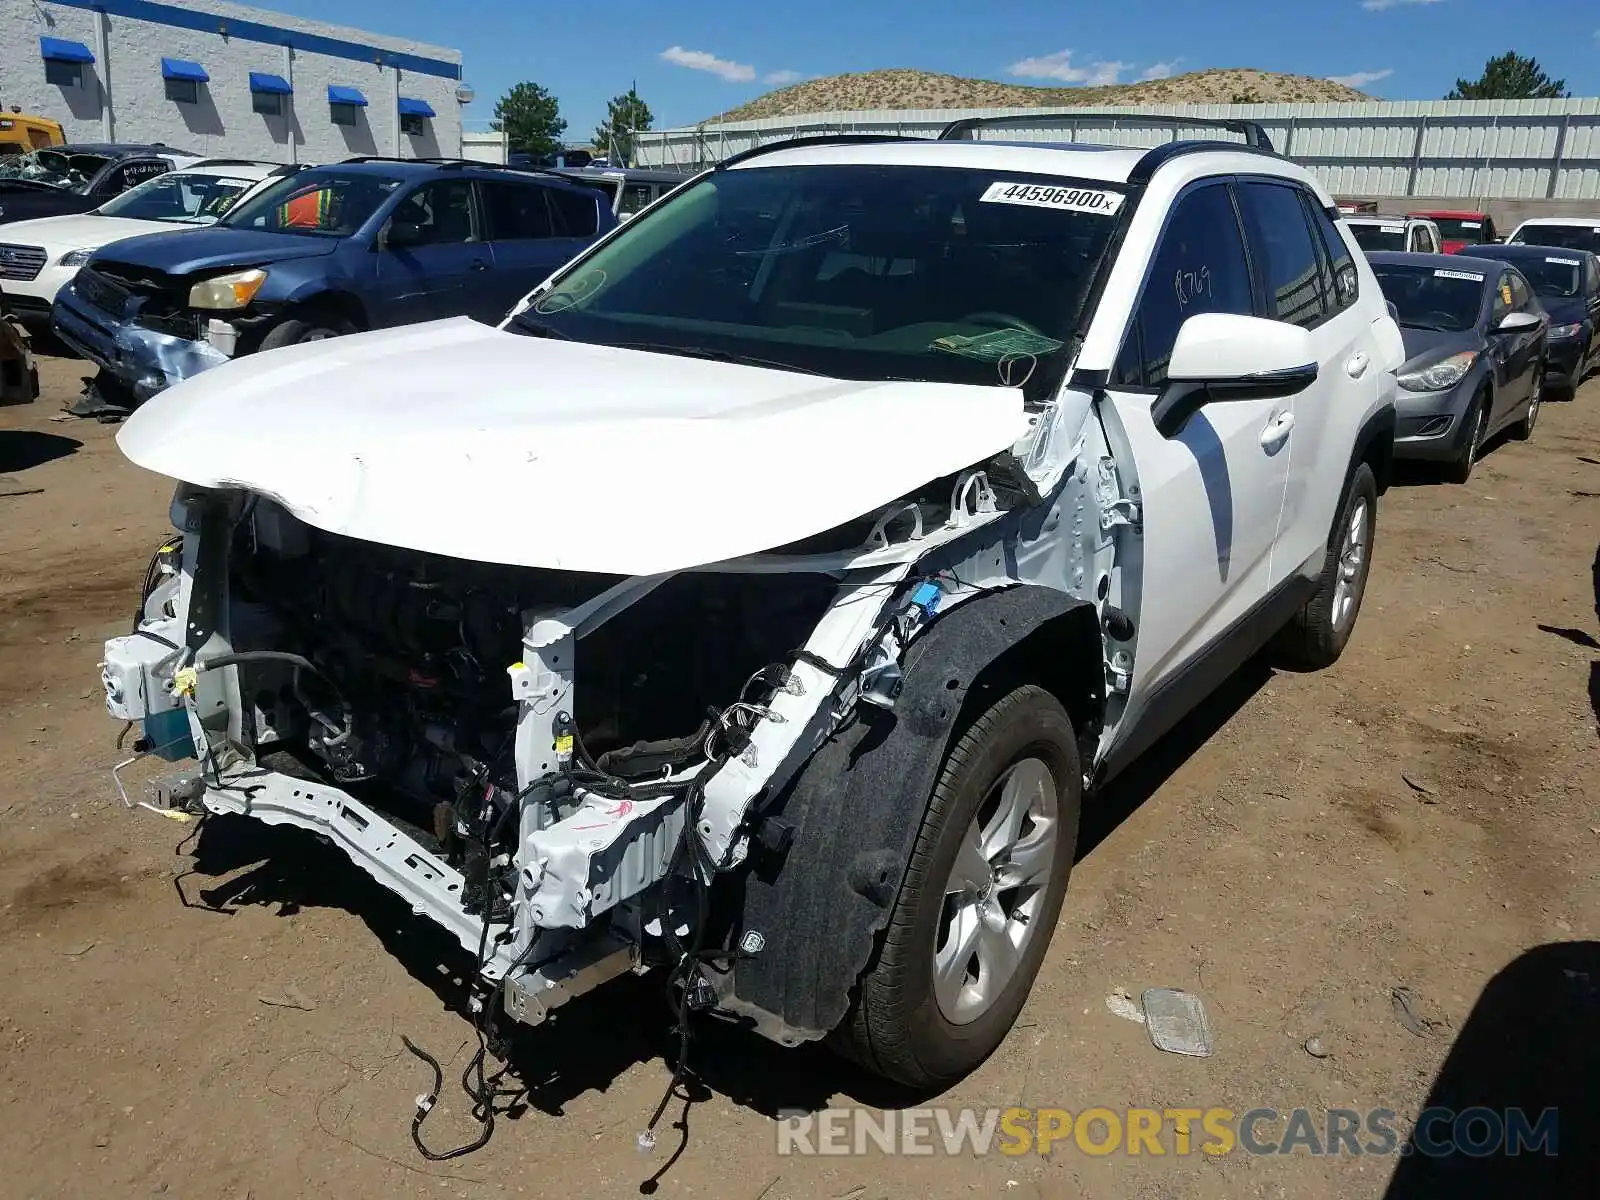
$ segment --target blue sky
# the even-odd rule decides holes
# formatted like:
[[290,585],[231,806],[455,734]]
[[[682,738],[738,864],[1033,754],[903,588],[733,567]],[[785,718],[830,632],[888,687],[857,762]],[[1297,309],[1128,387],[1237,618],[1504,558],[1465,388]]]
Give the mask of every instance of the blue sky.
[[1009,0],[994,5],[942,0],[814,0],[801,4],[612,0],[600,3],[498,2],[440,4],[438,0],[346,0],[332,8],[323,0],[255,0],[263,7],[461,49],[478,100],[466,110],[468,121],[487,121],[496,97],[522,78],[541,83],[558,95],[571,141],[587,137],[605,112],[605,101],[635,81],[661,127],[693,123],[798,78],[890,67],[905,67],[1026,83],[1126,82],[1153,75],[1219,67],[1251,67],[1344,79],[1384,99],[1438,99],[1462,76],[1476,77],[1486,59],[1510,49],[1533,56],[1576,95],[1600,95],[1600,7],[1591,0],[1537,0],[1521,6],[1495,0],[1238,0],[1216,8],[1186,0],[1125,0],[1096,4]]

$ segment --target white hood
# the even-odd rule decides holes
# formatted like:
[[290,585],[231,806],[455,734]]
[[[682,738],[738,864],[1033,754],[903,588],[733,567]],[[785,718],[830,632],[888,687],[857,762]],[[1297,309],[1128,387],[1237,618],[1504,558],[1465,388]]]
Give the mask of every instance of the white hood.
[[0,240],[15,245],[36,245],[45,247],[52,260],[75,249],[98,248],[115,241],[152,233],[168,232],[191,227],[183,223],[137,220],[83,213],[17,221],[0,226]]
[[234,360],[161,392],[132,415],[117,436],[125,455],[147,469],[204,487],[243,487],[273,498],[312,526],[362,539],[473,560],[546,568],[640,575],[683,569],[776,548],[871,512],[933,478],[961,470],[1011,446],[1028,431],[1019,389],[928,383],[867,383],[517,335],[460,318],[313,343]]

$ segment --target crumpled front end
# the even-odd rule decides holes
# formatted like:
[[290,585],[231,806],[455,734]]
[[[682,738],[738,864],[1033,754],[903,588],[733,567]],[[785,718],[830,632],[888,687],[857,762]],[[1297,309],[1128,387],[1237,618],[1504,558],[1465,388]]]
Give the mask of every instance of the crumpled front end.
[[970,470],[806,543],[710,567],[646,576],[561,571],[466,561],[357,539],[308,526],[267,496],[241,490],[181,488],[172,513],[184,536],[170,546],[136,633],[107,642],[103,674],[112,715],[145,722],[147,744],[196,753],[196,800],[209,810],[304,828],[329,838],[368,874],[459,940],[513,1018],[535,1024],[563,1001],[631,968],[684,961],[689,941],[703,933],[712,879],[745,863],[762,836],[761,808],[860,704],[894,706],[901,652],[942,609],[1015,581],[963,565],[961,574],[919,571],[917,561],[983,537],[1017,497],[998,493],[982,471]]

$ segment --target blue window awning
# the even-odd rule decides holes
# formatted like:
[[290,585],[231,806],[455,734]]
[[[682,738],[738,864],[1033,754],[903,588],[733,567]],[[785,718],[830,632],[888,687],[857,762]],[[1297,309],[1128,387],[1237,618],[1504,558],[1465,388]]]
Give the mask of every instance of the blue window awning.
[[400,97],[398,103],[398,111],[401,116],[411,116],[432,119],[436,117],[436,113],[426,101],[412,98]]
[[42,60],[87,64],[95,63],[95,56],[85,44],[74,41],[41,36],[39,40]]
[[365,97],[357,88],[337,85],[328,85],[328,100],[330,104],[339,104],[366,107],[368,103]]
[[274,74],[253,71],[248,73],[250,90],[254,93],[277,95],[291,95],[293,91],[292,86],[281,76]]
[[161,60],[162,78],[170,80],[179,80],[200,83],[209,83],[209,75],[200,64],[186,60],[164,57]]

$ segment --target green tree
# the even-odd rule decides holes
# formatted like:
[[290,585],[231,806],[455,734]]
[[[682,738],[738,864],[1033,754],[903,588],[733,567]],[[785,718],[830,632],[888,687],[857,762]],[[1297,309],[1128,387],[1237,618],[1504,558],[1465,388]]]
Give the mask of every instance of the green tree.
[[555,154],[562,149],[562,138],[568,123],[560,117],[558,102],[554,95],[538,84],[525,81],[517,84],[496,102],[492,127],[494,131],[507,133],[509,150],[537,155]]
[[603,152],[616,155],[622,164],[630,164],[633,158],[634,134],[653,128],[653,115],[649,107],[638,95],[634,87],[628,91],[609,100],[606,119],[595,129],[593,144]]
[[1571,95],[1565,88],[1565,80],[1551,80],[1539,66],[1536,59],[1509,51],[1503,55],[1489,59],[1481,77],[1474,81],[1458,79],[1455,88],[1444,99],[1547,99],[1566,98]]

